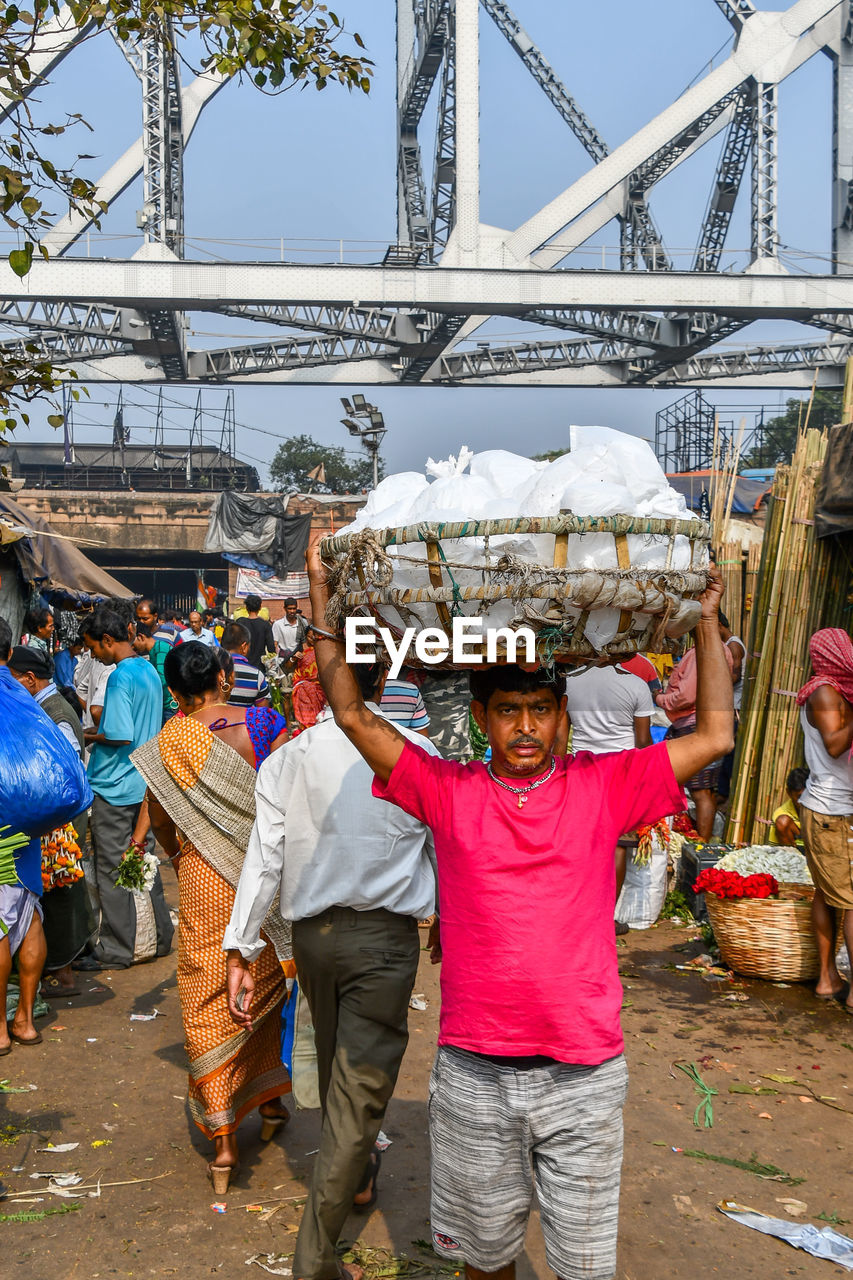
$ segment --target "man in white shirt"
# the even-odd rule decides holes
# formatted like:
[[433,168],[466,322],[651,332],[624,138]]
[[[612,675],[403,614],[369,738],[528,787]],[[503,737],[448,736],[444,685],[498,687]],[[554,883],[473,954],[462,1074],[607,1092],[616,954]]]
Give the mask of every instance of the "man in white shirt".
[[212,648],[218,647],[218,642],[212,630],[203,626],[202,615],[195,609],[189,615],[189,627],[181,632],[181,642],[198,641]]
[[298,612],[298,603],[296,599],[291,597],[284,601],[284,616],[276,621],[272,627],[272,631],[277,653],[288,661],[301,646],[305,639],[308,629],[308,621]]
[[[294,959],[314,1024],[323,1123],[312,1185],[297,1239],[292,1273],[301,1280],[337,1280],[341,1273],[336,1247],[350,1210],[368,1210],[375,1201],[380,1157],[374,1146],[408,1040],[407,1017],[420,951],[417,922],[435,911],[435,854],[430,829],[402,811],[372,797],[372,770],[330,715],[269,756],[257,773],[257,815],[222,948],[228,952],[229,1009],[236,1023],[251,1027],[253,982],[247,965],[264,949],[259,930],[277,893],[283,918],[292,921]],[[369,706],[377,716],[386,671],[379,664],[353,668]],[[439,754],[422,735],[400,726],[400,732],[426,752]]]
[[[618,665],[583,666],[569,672],[566,680],[567,714],[572,730],[572,753],[584,751],[598,754],[642,748],[651,745],[651,719],[654,709],[648,683]],[[617,902],[625,879],[627,863],[627,844],[619,843],[615,852]],[[617,920],[616,934],[628,933],[628,926]]]

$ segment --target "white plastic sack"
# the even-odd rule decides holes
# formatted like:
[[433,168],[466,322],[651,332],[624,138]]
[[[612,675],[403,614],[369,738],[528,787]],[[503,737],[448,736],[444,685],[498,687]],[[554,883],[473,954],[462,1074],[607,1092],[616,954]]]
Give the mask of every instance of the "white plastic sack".
[[[353,524],[340,533],[417,524],[558,516],[562,510],[582,516],[632,515],[689,518],[683,497],[671,489],[647,442],[606,427],[571,427],[571,451],[547,464],[501,450],[487,450],[475,455],[466,445],[445,460],[427,459],[424,476],[411,471],[386,478],[371,495]],[[442,541],[444,583],[475,592],[485,583],[487,573],[505,553],[526,564],[553,565],[555,545],[554,534],[509,534],[484,537]],[[666,535],[628,535],[628,549],[632,567],[684,570],[691,565],[691,542],[685,535],[671,541]],[[609,533],[590,533],[568,537],[567,562],[568,569],[614,569],[619,566],[614,538]],[[423,590],[431,586],[424,543],[388,547],[394,566],[394,587],[401,590]],[[622,614],[615,608],[592,609],[585,627],[585,638],[599,651],[616,637]],[[508,600],[498,600],[482,613],[484,627],[507,626],[518,614],[518,607]],[[435,604],[420,602],[410,605],[413,616],[405,621],[433,627],[440,622]],[[382,614],[391,625],[404,626],[404,618],[387,606]],[[479,603],[473,599],[460,610],[469,617],[479,612]],[[707,566],[707,552],[694,555],[694,569]],[[634,623],[648,621],[639,614]]]
[[648,929],[656,922],[665,900],[667,887],[667,850],[658,837],[657,833],[653,831],[651,857],[647,863],[638,863],[633,854],[628,861],[625,879],[615,910],[615,918],[635,929]]

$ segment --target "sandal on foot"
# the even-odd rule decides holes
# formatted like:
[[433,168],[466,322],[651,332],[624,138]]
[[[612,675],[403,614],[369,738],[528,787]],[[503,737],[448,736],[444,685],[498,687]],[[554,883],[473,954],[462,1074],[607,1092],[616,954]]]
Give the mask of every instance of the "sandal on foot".
[[268,1116],[259,1111],[261,1123],[260,1140],[265,1143],[271,1141],[280,1130],[289,1123],[291,1117],[289,1111],[285,1111],[279,1114]]
[[213,1163],[208,1163],[208,1176],[212,1183],[215,1195],[223,1195],[227,1194],[231,1177],[236,1174],[240,1165],[217,1165]]
[[35,1037],[23,1037],[18,1034],[9,1028],[10,1039],[16,1043],[25,1046],[37,1045],[43,1043],[43,1038],[40,1032],[36,1032]]
[[370,1199],[362,1203],[354,1201],[352,1208],[355,1213],[367,1213],[376,1202],[378,1193],[377,1189],[378,1177],[381,1166],[381,1153],[375,1149],[371,1153],[369,1160],[361,1181],[356,1189],[355,1194],[361,1194],[371,1187]]
[[41,993],[43,997],[47,999],[78,996],[81,994],[81,989],[75,985],[63,984],[59,979],[52,975],[47,975],[43,977],[41,985]]

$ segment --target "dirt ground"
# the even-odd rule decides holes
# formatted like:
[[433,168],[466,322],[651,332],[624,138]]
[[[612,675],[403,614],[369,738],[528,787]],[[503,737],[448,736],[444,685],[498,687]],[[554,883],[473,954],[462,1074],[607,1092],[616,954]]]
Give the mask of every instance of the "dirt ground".
[[[698,971],[674,969],[704,950],[694,930],[662,923],[646,933],[632,933],[619,952],[625,990],[624,1028],[632,1083],[625,1115],[626,1140],[618,1274],[621,1280],[847,1274],[839,1269],[727,1220],[715,1208],[724,1197],[785,1218],[784,1199],[803,1201],[808,1221],[853,1219],[850,1170],[853,1129],[853,1021],[834,1005],[818,1004],[808,989],[703,977]],[[10,1193],[0,1210],[5,1215],[80,1206],[36,1221],[0,1220],[3,1274],[44,1280],[111,1277],[261,1277],[268,1273],[246,1263],[254,1254],[290,1254],[318,1134],[317,1112],[298,1112],[286,1130],[262,1150],[254,1116],[242,1128],[242,1169],[219,1214],[203,1169],[208,1147],[188,1120],[180,1013],[173,956],[126,972],[85,976],[83,996],[58,1003],[41,1023],[43,1046],[15,1049],[0,1065],[0,1079],[27,1092],[2,1094],[0,1174]],[[378,1204],[366,1220],[351,1218],[349,1235],[370,1247],[430,1260],[419,1247],[428,1237],[428,1152],[425,1099],[437,1028],[438,980],[425,955],[415,990],[427,994],[429,1008],[410,1015],[410,1045],[384,1128],[392,1142],[383,1163]],[[15,1204],[14,1195],[46,1187],[33,1173],[79,1171],[87,1184],[101,1180],[101,1197]],[[670,1065],[677,1060],[693,1061],[713,1089],[713,1128],[697,1130],[692,1121],[698,1098],[689,1079]],[[535,1212],[518,1272],[522,1280],[549,1275]],[[689,1150],[774,1166],[802,1183],[765,1180],[738,1168],[688,1156]],[[80,1143],[67,1155],[38,1152],[47,1143]],[[153,1021],[130,1021],[130,1014],[157,1011]],[[779,1091],[756,1096],[739,1090],[752,1086]],[[795,1077],[796,1084],[767,1080],[768,1074]],[[266,1215],[245,1208],[260,1203]]]

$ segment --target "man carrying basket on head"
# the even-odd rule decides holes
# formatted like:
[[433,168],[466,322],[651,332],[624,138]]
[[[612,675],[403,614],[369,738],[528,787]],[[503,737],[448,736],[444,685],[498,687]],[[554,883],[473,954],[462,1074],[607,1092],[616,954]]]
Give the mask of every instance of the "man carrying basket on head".
[[[623,1105],[628,1081],[619,1018],[622,998],[612,921],[615,892],[613,849],[621,833],[685,808],[680,784],[731,748],[733,728],[732,684],[717,623],[722,587],[719,571],[712,569],[696,634],[698,686],[696,732],[656,746],[604,755],[554,756],[551,750],[566,703],[558,682],[541,670],[527,672],[514,665],[481,669],[471,677],[474,718],[490,740],[492,763],[460,764],[422,753],[366,706],[339,642],[325,633],[315,638],[319,675],[336,721],[374,771],[373,792],[433,828],[441,897],[442,1003],[439,1045],[430,1085],[433,1244],[439,1255],[465,1265],[469,1280],[511,1280],[522,1247],[535,1183],[549,1264],[562,1280],[609,1280],[615,1271]],[[317,549],[309,560],[313,617],[322,624],[329,596]]]

